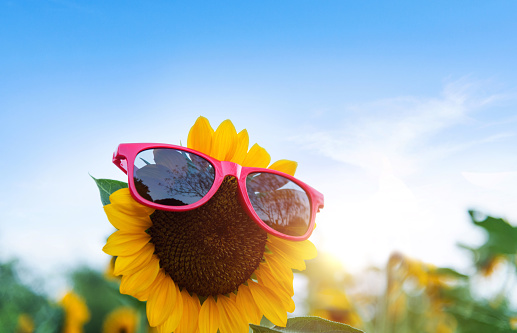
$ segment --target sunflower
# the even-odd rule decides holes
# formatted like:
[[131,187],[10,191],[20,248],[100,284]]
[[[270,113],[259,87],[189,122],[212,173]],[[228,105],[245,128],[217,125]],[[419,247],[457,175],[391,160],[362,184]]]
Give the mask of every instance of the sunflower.
[[65,322],[63,328],[63,333],[78,333],[83,332],[83,325],[90,320],[90,314],[85,302],[81,297],[76,294],[72,292],[68,292],[62,299],[60,303],[63,308],[65,312]]
[[[259,324],[263,315],[277,326],[286,326],[287,312],[295,311],[292,269],[305,270],[305,261],[316,256],[315,246],[309,241],[291,242],[269,235],[256,225],[243,209],[236,193],[238,180],[228,176],[213,197],[205,204],[197,209],[185,212],[170,212],[153,209],[135,202],[127,188],[116,191],[110,197],[110,203],[104,207],[108,219],[117,230],[108,239],[103,251],[117,257],[114,270],[115,275],[122,275],[120,292],[147,302],[146,311],[149,324],[160,332],[204,332],[209,333],[248,332],[248,323]],[[206,118],[200,116],[188,134],[187,147],[204,153],[222,161],[231,161],[243,166],[268,168],[294,175],[297,165],[296,161],[280,160],[270,165],[270,155],[256,143],[248,151],[249,141],[247,130],[238,133],[230,120],[226,120],[214,131]]]
[[135,333],[137,329],[139,321],[139,317],[137,311],[131,308],[127,307],[121,307],[116,309],[109,313],[104,321],[103,326],[103,333]]

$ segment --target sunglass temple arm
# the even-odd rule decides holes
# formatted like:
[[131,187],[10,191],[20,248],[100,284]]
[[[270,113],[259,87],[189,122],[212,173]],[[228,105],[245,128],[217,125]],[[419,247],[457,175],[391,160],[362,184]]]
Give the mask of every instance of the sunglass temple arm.
[[114,164],[126,174],[127,174],[127,161],[125,157],[117,154],[117,152],[116,151],[113,155],[113,159],[112,160]]

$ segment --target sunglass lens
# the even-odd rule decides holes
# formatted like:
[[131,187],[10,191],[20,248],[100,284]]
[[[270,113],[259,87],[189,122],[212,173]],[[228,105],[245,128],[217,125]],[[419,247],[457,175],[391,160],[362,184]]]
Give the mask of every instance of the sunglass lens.
[[134,172],[133,177],[136,190],[140,196],[149,201],[160,204],[170,206],[183,206],[195,203],[201,199],[208,193],[212,186],[215,178],[215,170],[211,163],[207,160],[197,155],[183,151],[169,148],[158,148],[141,151],[136,157],[134,164]]
[[290,236],[302,236],[308,231],[311,216],[310,207],[310,201],[308,195],[302,188],[292,181],[282,176],[269,173],[252,173],[247,176],[246,183],[247,190],[250,201],[253,208],[262,221],[275,230]]

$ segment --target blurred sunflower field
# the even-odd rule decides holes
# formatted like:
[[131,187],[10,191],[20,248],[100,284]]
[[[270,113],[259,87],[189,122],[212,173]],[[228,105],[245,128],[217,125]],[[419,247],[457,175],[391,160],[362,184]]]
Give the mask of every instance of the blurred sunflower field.
[[[485,332],[517,332],[516,292],[517,264],[517,229],[506,220],[469,211],[473,227],[484,231],[486,238],[482,244],[458,245],[470,254],[471,268],[464,273],[448,267],[438,267],[401,253],[392,253],[384,267],[370,267],[360,273],[352,275],[347,272],[344,266],[330,255],[321,252],[315,259],[307,261],[307,270],[295,273],[295,280],[304,281],[304,290],[294,290],[300,293],[297,314],[302,312],[307,317],[288,320],[289,332],[309,332],[313,331],[397,333],[412,332],[446,333]],[[117,333],[156,332],[147,322],[145,304],[132,297],[119,292],[120,278],[113,274],[114,260],[107,259],[106,271],[101,272],[85,267],[78,268],[69,274],[71,289],[57,300],[43,293],[41,286],[46,282],[37,279],[27,280],[23,265],[15,261],[3,262],[0,267],[0,322],[1,332],[27,333],[32,332],[100,332]],[[250,332],[283,332],[283,328],[275,327],[263,317],[262,326],[251,325]],[[333,329],[328,328],[335,323],[325,322],[325,330],[313,323],[321,320],[314,317],[320,317],[336,323],[343,323],[351,326],[337,326]],[[312,324],[301,324],[295,320],[305,320]]]

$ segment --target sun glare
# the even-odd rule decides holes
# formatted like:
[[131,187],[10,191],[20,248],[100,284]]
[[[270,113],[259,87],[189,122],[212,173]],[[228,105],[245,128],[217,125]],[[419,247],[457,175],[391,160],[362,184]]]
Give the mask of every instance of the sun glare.
[[[365,199],[360,201],[344,203],[339,210],[330,211],[322,225],[328,224],[323,234],[323,249],[330,252],[340,258],[348,269],[355,269],[364,268],[365,264],[383,265],[392,250],[411,252],[411,233],[426,226],[428,217],[424,216],[423,211],[416,196],[406,184],[392,172],[390,166],[386,163],[378,177],[378,189]],[[369,251],[360,250],[368,247]],[[364,244],[367,239],[369,244]]]

